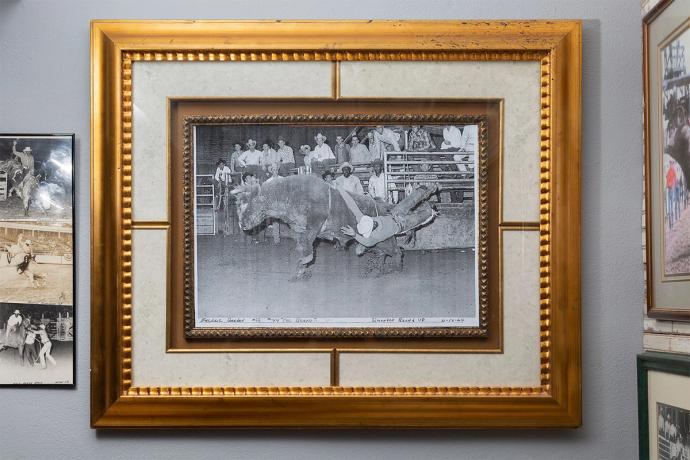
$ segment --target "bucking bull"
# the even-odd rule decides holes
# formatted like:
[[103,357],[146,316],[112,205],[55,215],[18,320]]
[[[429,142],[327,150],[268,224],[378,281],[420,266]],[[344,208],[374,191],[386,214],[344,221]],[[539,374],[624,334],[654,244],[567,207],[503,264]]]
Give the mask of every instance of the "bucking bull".
[[[314,243],[316,239],[337,240],[343,248],[355,238],[343,232],[343,228],[356,227],[357,223],[355,216],[341,195],[339,191],[313,174],[285,176],[261,184],[247,185],[236,187],[231,193],[236,196],[239,224],[242,230],[251,230],[269,218],[277,219],[287,224],[294,233],[299,258],[294,279],[305,279],[311,276],[311,263],[314,258]],[[363,214],[369,216],[396,215],[396,220],[400,222],[401,232],[407,232],[431,220],[436,214],[427,202],[419,203],[437,190],[426,190],[412,207],[409,203],[392,206],[364,195],[350,194]],[[357,242],[357,254],[360,255],[369,250],[378,261],[379,271],[385,272],[387,259],[393,271],[402,271],[402,251],[397,242],[395,236],[393,235],[368,249]],[[418,205],[418,211],[411,212]],[[404,213],[400,212],[401,207],[405,209]]]

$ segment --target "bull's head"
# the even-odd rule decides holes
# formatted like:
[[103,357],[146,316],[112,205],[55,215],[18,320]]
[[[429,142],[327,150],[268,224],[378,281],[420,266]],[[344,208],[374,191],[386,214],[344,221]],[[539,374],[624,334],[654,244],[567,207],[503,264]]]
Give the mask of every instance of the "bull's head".
[[261,188],[259,184],[253,185],[245,185],[237,187],[229,193],[236,196],[237,213],[239,220],[239,225],[242,230],[249,230],[260,224],[266,217],[266,208],[265,203],[266,199],[261,193]]

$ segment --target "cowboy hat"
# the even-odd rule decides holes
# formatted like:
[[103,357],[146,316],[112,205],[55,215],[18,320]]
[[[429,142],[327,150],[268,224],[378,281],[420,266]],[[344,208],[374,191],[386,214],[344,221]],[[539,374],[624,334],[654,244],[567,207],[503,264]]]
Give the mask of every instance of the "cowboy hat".
[[253,139],[249,139],[247,142],[248,147],[249,146],[251,145],[256,146],[257,142],[254,140]]
[[349,168],[351,172],[352,170],[353,172],[353,168],[352,166],[349,162],[345,162],[340,166],[339,171],[342,172],[344,168]]
[[32,152],[32,149],[29,147],[25,147],[23,150],[23,152]]
[[366,238],[369,238],[373,230],[374,226],[374,222],[372,217],[364,215],[360,220],[357,225],[357,231]]
[[32,241],[31,240],[27,240],[26,239],[25,244],[30,245],[32,244]]
[[15,314],[20,314],[20,311],[19,310],[15,310],[14,313]]
[[327,139],[327,137],[321,133],[319,133],[313,138],[316,140],[318,140],[320,138],[324,141],[328,140]]

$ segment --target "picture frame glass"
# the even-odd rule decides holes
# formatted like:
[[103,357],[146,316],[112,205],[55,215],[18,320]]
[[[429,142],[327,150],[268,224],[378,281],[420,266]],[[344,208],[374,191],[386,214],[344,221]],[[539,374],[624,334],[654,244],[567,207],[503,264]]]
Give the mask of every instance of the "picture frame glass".
[[75,325],[74,292],[74,238],[73,234],[74,194],[73,178],[74,134],[0,134],[0,360],[0,385],[74,385],[74,331]]

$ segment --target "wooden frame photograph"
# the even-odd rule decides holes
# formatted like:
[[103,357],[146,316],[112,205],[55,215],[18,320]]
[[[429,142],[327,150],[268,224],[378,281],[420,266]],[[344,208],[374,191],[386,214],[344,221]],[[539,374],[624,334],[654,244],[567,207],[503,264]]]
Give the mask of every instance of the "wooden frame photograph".
[[[351,101],[335,104],[326,101],[317,103],[311,100],[303,101],[301,111],[315,110],[332,114],[328,117],[312,115],[262,115],[257,117],[230,115],[237,112],[245,114],[249,111],[264,113],[268,110],[277,111],[284,110],[278,101],[204,101],[176,100],[171,102],[172,120],[184,119],[183,126],[176,122],[172,122],[171,135],[173,139],[184,137],[184,143],[175,141],[171,142],[174,152],[177,152],[178,146],[183,147],[184,152],[174,153],[171,157],[179,159],[172,162],[171,174],[173,178],[186,178],[191,181],[192,174],[185,174],[185,167],[190,170],[192,162],[186,163],[186,159],[191,157],[194,145],[193,127],[199,126],[210,127],[206,129],[227,129],[230,123],[241,123],[250,126],[255,122],[269,118],[269,123],[283,123],[275,126],[283,126],[289,123],[328,123],[330,119],[343,124],[346,120],[354,124],[363,122],[376,123],[386,120],[393,122],[412,121],[429,124],[454,122],[479,123],[479,132],[478,143],[477,178],[481,178],[481,183],[470,188],[470,193],[474,192],[475,186],[478,192],[476,196],[478,208],[477,215],[479,219],[477,223],[478,235],[484,235],[479,241],[477,252],[482,262],[477,264],[481,269],[476,278],[476,285],[480,292],[471,291],[467,293],[470,303],[475,304],[475,296],[480,300],[477,306],[477,323],[475,327],[464,326],[465,322],[459,323],[460,327],[446,327],[454,322],[447,318],[437,322],[437,327],[432,327],[428,318],[422,318],[423,322],[410,318],[405,318],[407,327],[400,327],[401,323],[389,317],[381,321],[389,327],[344,327],[337,328],[309,327],[279,327],[265,328],[255,327],[231,327],[238,322],[233,318],[229,323],[221,322],[211,323],[213,327],[195,327],[195,308],[193,283],[195,278],[190,271],[184,271],[182,266],[176,268],[176,264],[181,263],[185,260],[196,260],[192,244],[185,246],[184,253],[173,259],[172,272],[186,275],[186,279],[177,279],[170,285],[175,286],[170,301],[169,307],[171,314],[168,334],[171,339],[168,348],[186,348],[179,343],[185,343],[189,346],[199,346],[199,339],[213,339],[234,337],[243,339],[238,346],[246,347],[250,342],[252,346],[266,347],[268,342],[281,337],[290,338],[290,345],[284,344],[283,347],[299,348],[307,345],[312,348],[317,346],[324,349],[341,348],[345,342],[350,347],[372,347],[375,343],[377,347],[402,348],[413,346],[419,348],[421,343],[417,340],[411,343],[403,338],[412,337],[417,339],[432,338],[428,345],[438,346],[440,337],[465,337],[469,340],[458,341],[447,340],[447,348],[461,347],[469,349],[481,344],[483,349],[489,350],[500,345],[500,330],[499,326],[500,314],[497,289],[489,293],[489,286],[496,286],[498,283],[496,278],[498,274],[497,263],[487,257],[487,252],[497,251],[498,231],[488,233],[489,222],[493,223],[492,228],[496,229],[497,209],[497,193],[489,193],[490,188],[497,192],[498,174],[498,153],[500,125],[500,102],[478,103],[440,101],[425,101],[427,110],[434,110],[434,116],[421,113],[417,115],[408,114],[395,116],[391,115],[382,116],[377,114],[385,113],[390,114],[396,110],[419,111],[423,109],[422,102],[417,100],[405,102],[398,101],[394,103],[387,101]],[[174,187],[180,187],[180,192],[173,191],[172,208],[186,211],[175,215],[175,219],[179,219],[181,224],[173,227],[172,239],[177,240],[194,241],[194,232],[191,223],[197,220],[192,216],[193,200],[190,194],[183,194],[184,189],[190,191],[195,188],[178,180],[170,179]],[[236,236],[239,232],[235,221],[227,229],[217,231],[224,237],[215,237],[216,241],[226,241],[225,246],[217,251],[226,253],[229,260],[236,258],[227,248],[227,241],[234,237],[235,245],[246,246],[243,235]],[[298,284],[286,284],[290,273],[287,272],[271,282],[271,286],[277,289],[276,285],[282,281],[285,290],[303,287],[314,293],[314,282]],[[450,178],[459,176],[467,178],[467,173],[457,174],[445,171],[440,171],[433,174],[435,178],[440,172],[446,180],[443,187],[449,201],[451,201],[452,185],[456,184]],[[426,158],[432,158],[443,151],[438,150],[407,154],[411,163],[417,163]],[[453,203],[441,203],[437,197],[434,204],[442,209],[442,213],[451,212],[459,208]],[[455,299],[458,294],[447,295],[435,288],[435,301],[439,303],[447,298]],[[380,288],[388,283],[387,289],[391,290],[390,281],[382,280],[380,276],[376,276],[371,285]],[[432,163],[438,168],[444,167],[448,169],[457,167],[450,161],[438,161]],[[334,283],[331,275],[328,289],[322,290],[329,293],[321,302],[328,302],[332,292]],[[176,332],[176,325],[183,322],[185,327],[184,337],[180,337]],[[302,338],[319,338],[330,340],[321,340],[307,344],[295,339]],[[360,111],[372,111],[371,115],[361,113],[357,115],[347,114],[349,109]],[[461,116],[454,115],[459,109],[478,114]],[[421,300],[430,296],[423,288],[418,290],[423,297],[415,300],[421,304]],[[183,116],[187,113],[210,113],[215,114],[210,116]],[[291,101],[285,108],[294,112],[297,101]],[[337,340],[359,338],[369,338],[366,342],[347,341]],[[405,289],[410,300],[414,304],[413,290]],[[184,316],[177,312],[177,306],[184,304]],[[474,254],[474,246],[471,251],[461,249],[461,254]],[[487,127],[491,124],[495,125],[490,138]],[[357,280],[355,285],[361,293],[361,281]],[[356,170],[361,172],[363,164],[356,163]],[[224,347],[230,347],[239,342],[228,342]],[[266,245],[269,252],[275,245],[275,241],[273,245]],[[408,176],[419,178],[418,172]],[[235,179],[239,180],[240,172],[235,173]],[[471,198],[469,205],[474,209],[474,203]],[[424,253],[430,254],[434,250],[423,250]],[[450,115],[438,115],[445,110]],[[234,207],[228,206],[234,217]],[[250,288],[249,292],[256,292],[257,288]],[[492,336],[494,340],[486,340],[488,335]],[[435,276],[429,272],[425,276],[430,277]],[[386,338],[389,340],[381,341],[376,338]],[[223,279],[227,282],[227,270]],[[395,167],[395,161],[388,168]],[[288,265],[287,269],[292,270],[292,265]],[[177,234],[177,229],[185,230]],[[390,326],[398,323],[398,328]],[[442,158],[452,158],[452,156],[445,156]],[[489,281],[490,277],[494,278],[493,282]],[[484,340],[476,340],[479,336]],[[475,245],[473,237],[471,244]],[[345,310],[349,307],[339,307]],[[383,168],[387,166],[384,161]],[[263,340],[250,340],[256,338]],[[395,193],[389,190],[389,194]],[[301,323],[307,323],[302,319]],[[186,222],[187,226],[181,225]],[[448,250],[442,252],[447,254]],[[396,152],[391,152],[391,156]],[[493,307],[488,306],[493,303]]]
[[690,153],[687,148],[690,131],[690,100],[687,95],[690,85],[690,68],[685,59],[690,43],[690,16],[686,13],[690,4],[687,0],[660,1],[643,19],[643,58],[645,154],[645,207],[647,303],[647,314],[651,318],[685,321],[690,320],[690,304],[687,300],[690,296],[690,240],[685,224],[689,221],[688,202],[690,188],[687,184],[687,178],[690,174]]
[[[580,172],[581,23],[570,21],[93,21],[91,32],[92,273],[91,422],[93,428],[220,427],[383,427],[432,428],[578,427],[581,422],[580,306]],[[419,126],[436,129],[478,125],[477,173],[483,176],[474,192],[479,206],[477,328],[343,328],[197,328],[194,232],[198,227],[192,162],[210,168],[226,147],[195,159],[198,127],[211,126],[231,134],[207,145],[226,145],[274,126],[305,128],[309,139],[334,128],[364,125],[381,133]],[[458,180],[453,169],[467,160],[442,155],[431,173],[415,171],[417,178],[397,181],[422,182],[432,175]],[[479,79],[489,75],[482,87],[447,88],[448,79]],[[419,318],[443,298],[410,301]],[[219,234],[212,249],[223,251],[230,239]],[[245,177],[229,192],[250,193]],[[394,166],[407,161],[396,148],[391,159]],[[241,299],[216,281],[224,297]],[[520,133],[515,121],[524,121],[526,131]],[[513,86],[500,83],[509,75]]]
[[690,388],[690,357],[680,354],[652,352],[645,352],[637,357],[639,448],[639,456],[640,460],[683,458],[690,455]]

